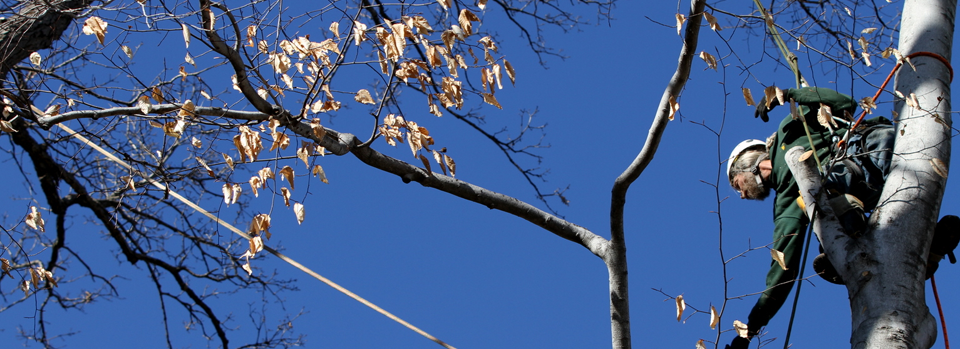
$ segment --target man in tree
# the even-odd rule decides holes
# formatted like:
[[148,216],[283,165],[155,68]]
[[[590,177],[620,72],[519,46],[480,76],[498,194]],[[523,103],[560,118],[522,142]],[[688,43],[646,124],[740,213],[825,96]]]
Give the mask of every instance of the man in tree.
[[[889,120],[880,117],[864,121],[849,137],[843,156],[837,156],[836,142],[849,130],[844,121],[835,121],[833,115],[852,116],[858,105],[851,97],[826,88],[802,88],[783,91],[783,102],[795,103],[798,120],[791,115],[784,118],[777,131],[765,141],[747,140],[740,143],[732,152],[727,165],[728,178],[732,187],[739,192],[742,199],[763,200],[768,196],[771,189],[775,191],[773,249],[782,253],[783,266],[776,261],[772,262],[766,280],[766,289],[760,297],[748,316],[748,338],[756,335],[778,311],[788,297],[801,260],[802,244],[809,220],[803,210],[798,187],[784,157],[789,149],[800,145],[807,150],[813,149],[826,177],[824,188],[846,234],[857,238],[866,230],[866,212],[872,211],[877,205],[891,160],[895,131]],[[935,270],[944,255],[951,255],[960,234],[946,234],[947,230],[955,233],[960,225],[960,217],[948,216],[938,224],[937,231],[941,244],[935,236],[928,263],[928,277]],[[824,253],[820,253],[813,261],[815,271],[830,283],[840,284],[844,283]],[[759,103],[755,117],[768,121],[767,112],[780,103],[775,99]],[[750,339],[737,336],[727,349],[747,348]]]

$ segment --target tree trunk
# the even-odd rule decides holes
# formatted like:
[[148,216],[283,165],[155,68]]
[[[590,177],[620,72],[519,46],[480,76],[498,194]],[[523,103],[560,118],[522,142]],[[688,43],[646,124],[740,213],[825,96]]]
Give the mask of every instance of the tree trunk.
[[[907,63],[898,72],[895,89],[907,97],[915,94],[920,106],[914,108],[901,101],[896,104],[900,115],[896,118],[898,132],[891,168],[877,209],[871,219],[874,230],[858,240],[853,238],[848,245],[858,252],[847,254],[847,264],[857,268],[844,275],[850,298],[853,331],[851,339],[852,348],[930,348],[936,340],[936,323],[925,302],[925,265],[946,182],[946,168],[950,158],[950,71],[946,64],[932,57],[919,56],[911,59],[916,71]],[[956,0],[905,0],[902,18],[899,51],[905,55],[923,51],[935,53],[950,61],[953,36]]]
[[5,52],[0,62],[0,78],[5,78],[13,66],[27,58],[33,52],[51,47],[52,43],[57,40],[72,22],[78,12],[86,9],[95,1],[91,0],[52,0],[48,1],[29,1],[19,10],[17,15],[8,18],[0,22],[0,52]]
[[608,249],[599,255],[607,266],[609,274],[612,344],[613,349],[628,349],[632,347],[632,340],[629,311],[627,260],[624,227],[624,213],[627,193],[630,186],[639,177],[656,153],[662,136],[667,125],[673,117],[670,101],[678,99],[689,77],[691,66],[695,56],[706,0],[691,0],[688,15],[689,20],[685,31],[677,69],[666,87],[644,144],[637,156],[625,170],[615,181],[611,193],[611,236]]
[[[950,70],[947,64],[930,55],[920,55],[911,59],[912,65],[904,64],[898,73],[895,89],[909,98],[914,94],[919,104],[915,107],[898,100],[897,135],[892,163],[877,209],[869,219],[873,230],[858,238],[850,238],[841,233],[832,211],[821,194],[817,210],[808,206],[808,215],[816,211],[815,230],[831,261],[844,261],[835,264],[846,284],[851,304],[852,326],[851,344],[853,348],[930,348],[937,339],[936,322],[925,302],[925,284],[926,262],[945,186],[950,154]],[[907,0],[904,6],[899,49],[905,56],[918,52],[929,52],[950,60],[956,0]],[[814,203],[812,196],[818,194],[819,176],[810,162],[805,168],[795,162],[802,151],[798,149],[787,155],[805,202]]]

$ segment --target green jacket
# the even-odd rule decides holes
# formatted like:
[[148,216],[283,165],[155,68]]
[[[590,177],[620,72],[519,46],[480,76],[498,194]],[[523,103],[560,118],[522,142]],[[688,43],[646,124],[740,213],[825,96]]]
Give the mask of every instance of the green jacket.
[[[780,124],[773,144],[768,151],[773,168],[768,184],[775,190],[773,248],[783,253],[787,270],[783,270],[778,263],[772,261],[766,280],[766,288],[751,311],[747,321],[752,332],[756,331],[767,324],[778,311],[788,297],[800,265],[804,238],[809,220],[797,203],[799,192],[797,184],[790,171],[784,158],[787,151],[796,146],[803,146],[807,151],[811,148],[802,123],[788,115]],[[851,97],[826,88],[803,88],[785,90],[785,100],[795,99],[807,122],[819,159],[824,163],[832,154],[832,134],[817,122],[817,113],[821,102],[831,107],[833,115],[843,115],[844,111],[854,112],[857,104]],[[842,137],[845,128],[836,131],[837,137]]]

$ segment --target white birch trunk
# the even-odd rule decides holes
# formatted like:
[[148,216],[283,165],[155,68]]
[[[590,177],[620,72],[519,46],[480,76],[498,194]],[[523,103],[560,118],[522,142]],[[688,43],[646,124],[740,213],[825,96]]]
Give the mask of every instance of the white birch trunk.
[[[850,300],[852,320],[851,347],[857,349],[930,348],[937,338],[937,326],[925,299],[925,278],[926,260],[946,184],[945,169],[950,159],[950,71],[948,65],[930,56],[918,56],[911,59],[916,71],[907,63],[898,72],[895,89],[906,96],[916,95],[919,107],[910,106],[902,101],[898,101],[897,136],[891,168],[877,209],[871,218],[871,231],[854,240],[840,233],[828,205],[821,205],[816,209],[819,220],[814,224],[826,252],[835,265],[846,283]],[[956,0],[905,0],[899,49],[905,56],[918,52],[930,52],[950,60],[955,16]],[[806,172],[795,160],[791,166],[806,202],[813,203],[811,195],[817,192],[818,175],[808,167]],[[800,150],[788,155],[788,159],[797,158]]]
[[[844,275],[850,299],[853,329],[851,343],[853,348],[930,348],[936,340],[937,326],[925,299],[925,264],[947,179],[934,170],[934,162],[950,163],[950,73],[947,65],[932,57],[920,56],[911,59],[916,71],[907,63],[898,71],[895,89],[907,96],[916,95],[920,108],[912,107],[901,101],[896,104],[900,116],[896,117],[898,134],[891,168],[877,210],[871,219],[874,229],[859,240],[851,240],[847,245],[846,261],[850,267]],[[950,60],[957,0],[905,0],[898,50],[905,55],[923,51],[931,52]]]

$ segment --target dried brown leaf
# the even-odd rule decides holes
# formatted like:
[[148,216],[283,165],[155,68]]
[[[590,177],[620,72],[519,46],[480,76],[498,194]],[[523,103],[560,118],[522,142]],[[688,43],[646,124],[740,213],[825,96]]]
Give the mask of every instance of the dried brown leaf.
[[232,184],[226,183],[222,186],[222,193],[224,196],[224,202],[228,207],[231,203],[235,203],[235,199],[233,196],[234,191]]
[[933,169],[937,174],[946,179],[948,176],[948,167],[943,161],[938,158],[934,158],[929,160],[930,163]]
[[231,156],[228,155],[224,153],[221,153],[223,158],[224,158],[225,162],[230,169],[233,170],[234,168],[234,161]]
[[295,214],[298,224],[302,224],[305,218],[305,210],[304,205],[298,202],[295,202],[293,206],[293,210]]
[[715,307],[711,305],[710,318],[710,327],[712,330],[716,328],[716,326],[719,322],[720,318],[718,312],[717,312]]
[[676,17],[676,21],[677,33],[679,35],[682,29],[683,24],[686,20],[686,16],[678,13],[675,17]]
[[858,43],[860,46],[862,51],[868,51],[869,42],[863,37],[862,36],[858,39]]
[[356,46],[359,46],[362,41],[367,40],[365,33],[368,27],[364,24],[358,21],[354,21],[353,35],[354,41]]
[[168,122],[163,125],[163,130],[166,135],[171,137],[178,138],[182,135],[186,125],[185,121],[181,119],[182,120],[177,120],[172,122]]
[[773,249],[771,249],[771,256],[774,261],[776,261],[783,270],[788,270],[788,266],[787,268],[786,263],[784,260],[784,256],[783,252]]
[[136,192],[136,187],[134,182],[132,176],[120,176],[120,181],[124,183],[127,189],[131,190],[132,192]]
[[738,320],[734,320],[733,326],[737,333],[739,337],[749,339],[749,331],[748,326],[744,323]]
[[107,31],[108,24],[98,17],[93,16],[86,19],[83,26],[82,31],[85,35],[95,35],[101,45],[103,45],[106,31]]
[[669,109],[668,119],[672,121],[674,118],[676,113],[679,109],[680,107],[674,96],[670,96],[669,101],[668,99]]
[[286,179],[289,183],[291,187],[291,189],[294,189],[294,170],[289,166],[285,166],[278,172],[280,175],[282,181],[282,179]]
[[248,182],[251,187],[252,192],[254,193],[255,197],[258,197],[258,190],[263,187],[263,183],[262,179],[258,176],[252,176],[249,180]]
[[905,102],[906,102],[908,106],[912,107],[918,110],[922,110],[920,106],[920,104],[915,93],[911,92],[908,98],[907,97]]
[[189,48],[191,37],[190,33],[189,28],[186,23],[182,23],[182,32],[186,48]]
[[494,95],[491,93],[481,93],[485,102],[498,108],[498,109],[502,109],[502,107],[498,102]]
[[42,231],[40,232],[45,232],[45,221],[43,220],[41,212],[37,208],[36,206],[31,206],[31,212],[27,215],[25,219],[25,223],[32,229]]
[[702,59],[707,63],[708,67],[708,68],[712,69],[717,70],[717,61],[715,57],[708,53],[702,50],[699,56]]
[[313,175],[319,177],[322,182],[326,184],[328,184],[329,183],[327,178],[323,169],[320,165],[314,165],[313,169],[312,170]]
[[4,276],[10,276],[12,279],[13,275],[9,273],[12,268],[9,260],[5,258],[0,258],[0,271],[2,271],[2,274],[0,274],[0,279],[1,281]]
[[371,104],[371,105],[376,103],[371,96],[370,92],[366,89],[362,89],[357,92],[355,96],[355,100],[363,104]]
[[422,154],[418,154],[417,156],[422,162],[426,171],[427,171],[428,175],[432,176],[432,170],[430,162],[427,158],[427,157]]
[[153,87],[151,91],[151,97],[154,101],[158,103],[162,103],[165,101],[164,96],[162,90],[161,91],[159,87]]
[[272,179],[276,177],[275,176],[271,168],[269,167],[265,167],[258,171],[258,175],[264,182],[268,179]]
[[678,295],[675,300],[676,301],[677,319],[678,322],[681,321],[683,313],[685,310],[686,306],[682,295]]
[[277,149],[285,150],[289,146],[290,142],[290,138],[285,134],[281,132],[272,133],[273,142],[271,146],[270,151]]
[[41,280],[44,271],[42,267],[31,267],[30,272],[31,282],[34,286],[39,287],[39,283]]
[[328,30],[332,32],[336,37],[338,40],[342,37],[339,31],[339,22],[332,22],[328,28]]
[[[769,86],[764,89],[764,95],[765,97],[764,102],[767,109],[769,109],[774,99],[780,100],[783,98],[777,98],[777,91],[780,89],[775,86]],[[780,103],[782,106],[782,100]]]
[[303,161],[305,165],[305,166],[309,166],[309,159],[310,147],[309,147],[305,145],[305,146],[298,148],[297,153],[297,157]]
[[826,128],[838,128],[837,124],[833,118],[832,111],[830,107],[826,104],[820,103],[820,107],[818,111],[817,116],[818,123],[822,126]]
[[515,85],[515,81],[516,77],[515,75],[515,71],[511,63],[505,59],[503,59],[504,65],[507,75],[510,80],[512,85]]
[[33,52],[29,55],[29,59],[31,63],[32,64],[38,67],[39,67],[42,61],[42,59],[41,55],[37,52]]
[[473,33],[472,28],[472,22],[480,22],[479,18],[472,12],[465,8],[460,11],[458,19],[460,26],[464,36],[469,36]]
[[723,29],[718,25],[717,20],[714,16],[709,13],[705,12],[702,14],[704,15],[704,19],[708,22],[710,28],[714,31],[719,31]]
[[289,207],[290,205],[290,200],[291,192],[286,187],[282,187],[281,190],[281,194],[284,201],[285,206]]
[[748,106],[752,106],[756,104],[752,96],[752,91],[748,88],[742,88],[742,93],[745,100]]
[[[251,235],[259,236],[261,232],[269,240],[272,234],[268,231],[271,225],[271,219],[270,215],[261,213],[253,217],[249,231]],[[260,250],[254,250],[254,252],[260,252]],[[261,243],[261,250],[262,248],[262,241]]]
[[140,97],[139,96],[137,104],[143,114],[149,114],[151,107],[150,98],[145,95]]
[[17,131],[9,121],[5,120],[0,120],[0,130],[10,133],[14,132],[18,132]]
[[876,109],[877,107],[872,97],[864,97],[859,101],[859,105],[869,114],[872,114],[872,110]]

